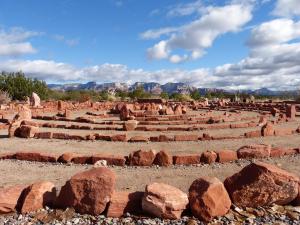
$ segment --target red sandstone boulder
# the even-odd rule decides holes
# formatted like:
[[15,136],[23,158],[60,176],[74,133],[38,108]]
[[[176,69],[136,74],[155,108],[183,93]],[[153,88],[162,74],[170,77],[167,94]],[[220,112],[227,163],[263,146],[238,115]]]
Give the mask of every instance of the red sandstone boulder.
[[22,194],[21,199],[20,209],[21,213],[26,213],[35,211],[43,208],[46,206],[52,206],[54,203],[56,196],[56,189],[53,183],[49,182],[39,182],[33,184],[27,188],[26,188]]
[[296,110],[295,105],[287,105],[286,110],[286,114],[287,118],[292,119],[290,120],[295,120],[296,112]]
[[298,185],[298,194],[294,200],[293,200],[292,204],[296,206],[300,206],[300,182]]
[[183,114],[182,110],[182,106],[181,105],[177,105],[174,110],[174,114],[177,115],[182,115]]
[[155,158],[153,164],[166,167],[172,165],[173,163],[173,159],[171,155],[167,152],[163,150],[164,151],[161,151],[157,153]]
[[269,122],[267,123],[262,127],[261,132],[262,136],[274,136],[274,133],[275,131],[273,126],[272,123]]
[[215,162],[217,158],[217,154],[215,152],[211,151],[205,151],[207,152],[203,152],[201,155],[200,161],[203,163],[210,164]]
[[79,155],[75,153],[65,153],[60,156],[59,157],[57,161],[61,163],[68,163],[72,162],[73,158],[77,157]]
[[5,188],[1,188],[0,191],[0,214],[10,213],[15,211],[17,206],[18,200],[21,195],[22,191],[28,186],[24,185],[15,185],[17,186],[13,186]]
[[253,163],[245,167],[239,172],[230,177],[226,178],[224,184],[230,196],[233,203],[238,206],[243,207],[254,207],[270,205],[274,203],[276,204],[283,205],[287,204],[294,200],[297,196],[298,192],[298,185],[299,179],[296,175],[292,174],[273,165],[268,164],[260,162],[256,162],[258,163]]
[[158,140],[160,142],[165,142],[174,141],[174,138],[173,137],[169,137],[165,135],[159,135]]
[[234,161],[238,159],[237,157],[237,153],[236,151],[228,150],[221,150],[217,152],[217,159],[216,161],[220,163],[222,163]]
[[114,190],[115,182],[115,174],[110,170],[104,167],[99,167],[101,168],[96,168],[76,174],[63,186],[57,199],[57,206],[62,208],[73,207],[78,213],[85,214],[98,215],[102,213],[105,209],[107,204],[110,200]]
[[238,158],[262,158],[269,157],[270,155],[271,150],[271,146],[270,145],[266,145],[260,144],[261,145],[255,144],[257,145],[250,145],[244,146],[237,150],[237,154]]
[[22,106],[21,110],[18,113],[15,117],[14,120],[17,118],[19,119],[17,120],[31,120],[32,118],[32,113],[30,109],[26,106]]
[[36,132],[37,133],[39,129],[40,128],[36,127],[27,125],[22,125],[18,128],[17,135],[15,136],[23,138],[33,138]]
[[136,129],[138,124],[138,121],[134,120],[127,120],[129,121],[125,121],[123,125],[123,130],[126,131],[132,131]]
[[20,160],[30,161],[43,162],[55,162],[57,161],[57,157],[53,155],[47,154],[43,154],[36,152],[17,152],[14,157],[15,159]]
[[92,164],[92,157],[89,155],[78,155],[74,157],[73,157],[71,161],[72,163],[77,164]]
[[19,128],[21,125],[21,121],[19,120],[15,121],[12,121],[9,126],[8,131],[8,136],[11,138],[17,136],[19,136]]
[[143,211],[149,213],[149,214],[160,218],[169,219],[179,219],[184,209],[185,210],[188,203],[188,199],[187,194],[176,188],[172,186],[166,184],[160,183],[153,183],[146,186],[145,192],[144,196],[142,200],[142,207]]
[[208,177],[204,177],[198,179],[194,181],[189,189],[189,202],[190,206],[193,216],[205,221],[209,221],[215,217],[220,216],[224,216],[229,210],[231,205],[231,201],[227,192],[222,182],[214,177],[212,178]]
[[173,157],[173,161],[174,165],[189,165],[200,164],[200,155],[176,155],[174,156]]
[[135,215],[140,215],[142,212],[141,207],[143,206],[141,205],[143,194],[144,196],[144,192],[132,192],[134,193],[127,192],[114,192],[111,198],[108,208],[107,213],[107,217],[113,217],[118,218],[123,216],[124,214],[129,213]]
[[53,135],[53,133],[51,132],[38,132],[34,134],[34,138],[41,139],[52,139]]
[[141,150],[133,152],[129,156],[129,164],[132,166],[150,166],[152,165],[156,155],[156,152],[153,150],[146,151],[142,150]]
[[165,114],[168,115],[174,115],[174,112],[171,106],[168,106],[165,110]]

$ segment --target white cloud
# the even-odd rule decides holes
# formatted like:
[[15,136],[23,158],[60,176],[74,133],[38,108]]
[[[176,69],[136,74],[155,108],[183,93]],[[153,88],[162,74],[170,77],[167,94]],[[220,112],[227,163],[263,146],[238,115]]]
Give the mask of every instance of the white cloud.
[[42,35],[42,33],[33,31],[28,31],[18,27],[14,27],[7,31],[3,29],[0,30],[0,56],[19,56],[19,55],[35,53],[37,51],[33,47],[30,42],[26,41],[28,39],[32,37]]
[[165,27],[167,28],[163,28],[154,30],[148,30],[140,34],[140,36],[141,38],[146,40],[151,39],[155,39],[159,38],[163,35],[169,35],[171,33],[178,31],[179,28],[173,27]]
[[183,49],[189,54],[188,58],[193,59],[198,58],[203,55],[204,49],[211,47],[215,39],[221,35],[230,32],[238,32],[247,22],[251,20],[252,16],[251,12],[252,8],[251,6],[242,4],[235,4],[233,5],[228,5],[221,7],[207,7],[205,13],[198,19],[178,28],[162,28],[155,30],[149,30],[143,33],[142,36],[152,37],[160,37],[162,34],[169,35],[169,38],[160,41],[151,48],[148,49],[148,56],[153,59],[164,59],[168,58],[170,61],[170,54],[177,49]]
[[251,37],[248,43],[251,47],[267,46],[284,43],[292,40],[296,38],[300,37],[300,22],[294,22],[293,20],[289,19],[277,19],[263,23],[257,27],[255,27],[252,31]]
[[168,58],[169,54],[169,51],[167,46],[167,42],[165,41],[160,41],[160,42],[156,44],[151,48],[150,47],[147,51],[148,58],[153,59],[164,59]]
[[287,16],[295,16],[293,15],[299,16],[300,14],[300,7],[299,0],[277,0],[276,6],[273,12],[274,15],[286,17]]
[[180,56],[176,54],[172,55],[171,55],[169,59],[171,61],[169,62],[176,63],[181,63],[187,60],[188,60],[188,56],[186,55]]

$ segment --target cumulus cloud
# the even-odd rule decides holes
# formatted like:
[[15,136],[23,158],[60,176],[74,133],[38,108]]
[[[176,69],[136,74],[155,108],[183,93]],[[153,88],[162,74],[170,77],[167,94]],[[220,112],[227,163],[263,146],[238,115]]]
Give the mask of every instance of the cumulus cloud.
[[283,19],[277,19],[263,23],[257,27],[255,27],[252,31],[251,37],[248,43],[251,47],[269,46],[271,45],[284,43],[299,37],[300,35],[300,22],[294,22],[293,20],[289,19],[281,18]]
[[299,89],[300,85],[300,42],[298,41],[300,37],[300,22],[282,18],[283,19],[275,19],[261,24],[252,30],[248,43],[250,50],[249,56],[235,64],[228,64],[214,68],[213,75],[222,79],[215,85],[221,85],[228,88],[238,87],[242,89],[246,88],[261,87],[265,87],[277,89]]
[[221,35],[230,32],[238,32],[242,27],[244,25],[252,19],[252,7],[247,4],[233,4],[220,7],[207,7],[205,13],[201,15],[199,19],[193,21],[183,26],[175,28],[162,28],[155,30],[149,30],[143,33],[142,36],[151,37],[159,37],[162,35],[169,35],[168,39],[161,40],[152,47],[147,50],[148,57],[152,59],[168,59],[172,62],[177,62],[171,59],[170,53],[177,49],[182,49],[188,53],[188,59],[196,59],[202,56],[207,48],[211,47],[215,39]]
[[19,55],[35,53],[36,49],[32,46],[30,42],[26,41],[28,39],[35,36],[41,35],[43,33],[32,31],[28,31],[18,27],[14,27],[7,31],[3,29],[0,29],[0,56],[19,56]]
[[295,16],[299,16],[300,14],[300,7],[299,0],[277,0],[276,6],[273,12],[274,15],[286,17]]

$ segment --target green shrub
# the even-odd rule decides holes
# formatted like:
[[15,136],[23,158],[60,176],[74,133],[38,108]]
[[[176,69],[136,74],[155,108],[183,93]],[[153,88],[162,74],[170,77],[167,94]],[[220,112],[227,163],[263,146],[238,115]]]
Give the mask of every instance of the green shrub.
[[25,77],[24,73],[21,72],[11,73],[2,72],[0,76],[0,90],[7,92],[12,99],[13,100],[25,100],[27,96],[31,96],[32,92],[34,92],[38,94],[41,99],[46,99],[48,98],[49,90],[46,83],[43,81],[38,81],[40,80]]

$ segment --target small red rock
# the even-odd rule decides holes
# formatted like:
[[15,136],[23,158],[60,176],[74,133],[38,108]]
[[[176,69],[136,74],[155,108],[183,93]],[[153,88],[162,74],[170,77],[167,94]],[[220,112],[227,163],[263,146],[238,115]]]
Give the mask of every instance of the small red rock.
[[27,188],[26,188],[22,194],[21,207],[21,213],[26,213],[35,211],[43,208],[46,206],[52,206],[54,203],[56,196],[56,189],[53,183],[49,182],[39,182],[33,184]]
[[124,214],[129,213],[135,215],[140,215],[142,212],[141,208],[142,206],[141,201],[142,203],[142,198],[144,194],[144,192],[132,192],[134,193],[126,192],[114,192],[111,198],[108,208],[107,213],[107,217],[113,217],[118,218],[123,216]]
[[205,221],[209,221],[218,216],[224,216],[229,210],[231,205],[231,201],[227,192],[222,182],[214,177],[212,178],[208,177],[204,177],[198,179],[194,181],[189,189],[189,202],[191,210],[193,215],[198,218]]
[[164,151],[161,151],[157,153],[155,158],[153,164],[161,166],[165,166],[165,167],[169,166],[173,164],[173,159],[171,155],[166,151],[162,150]]
[[217,154],[215,152],[211,151],[205,151],[207,152],[203,152],[201,155],[200,161],[203,163],[210,164],[215,162],[217,158]]

